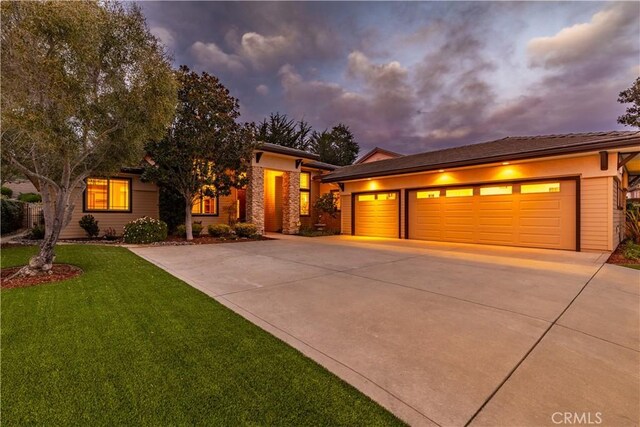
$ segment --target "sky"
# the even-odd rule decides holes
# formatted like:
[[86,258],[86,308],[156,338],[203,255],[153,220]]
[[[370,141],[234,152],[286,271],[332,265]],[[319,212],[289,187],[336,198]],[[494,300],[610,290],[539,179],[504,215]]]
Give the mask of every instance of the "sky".
[[152,33],[162,41],[176,66],[184,64],[197,71],[205,71],[217,76],[241,105],[241,120],[259,122],[274,111],[307,121],[318,131],[343,123],[349,126],[361,148],[361,154],[376,146],[407,154],[513,136],[617,130],[625,128],[615,122],[626,107],[617,102],[618,93],[629,87],[640,74],[640,2],[155,2],[149,1],[140,3]]

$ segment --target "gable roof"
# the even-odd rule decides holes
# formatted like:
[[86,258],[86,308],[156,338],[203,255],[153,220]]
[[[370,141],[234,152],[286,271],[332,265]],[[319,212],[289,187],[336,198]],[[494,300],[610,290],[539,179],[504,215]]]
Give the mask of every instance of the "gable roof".
[[317,161],[303,161],[302,165],[310,168],[321,169],[330,171],[334,171],[342,166],[338,166],[323,162]]
[[627,146],[640,145],[640,131],[612,131],[575,134],[510,137],[492,141],[410,155],[368,163],[364,163],[343,167],[325,176],[322,182],[333,182],[383,176],[403,174],[457,167],[469,166],[497,162],[575,153]]
[[387,155],[393,158],[402,157],[403,155],[395,152],[378,147],[374,147],[374,148],[359,158],[353,163],[356,164],[360,164],[364,162],[371,157],[376,154],[379,153]]
[[319,161],[319,157],[318,155],[301,150],[283,146],[270,143],[261,143],[256,147],[256,151],[262,151],[286,155],[299,158],[308,159]]

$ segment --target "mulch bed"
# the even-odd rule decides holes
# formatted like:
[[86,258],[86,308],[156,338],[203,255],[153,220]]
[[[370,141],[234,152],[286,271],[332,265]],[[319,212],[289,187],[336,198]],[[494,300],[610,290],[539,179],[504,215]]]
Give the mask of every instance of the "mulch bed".
[[625,258],[623,253],[625,248],[622,243],[611,255],[607,261],[607,263],[621,265],[640,265],[640,259],[634,260]]
[[268,237],[262,236],[255,238],[221,238],[205,235],[203,236],[194,237],[192,241],[188,242],[185,238],[176,236],[168,236],[164,242],[158,242],[161,243],[165,243],[169,244],[173,243],[178,244],[194,244],[198,245],[205,244],[211,244],[232,243],[254,241],[271,240],[275,240]]
[[35,276],[25,277],[16,277],[11,279],[7,279],[10,277],[22,268],[22,267],[5,268],[0,271],[0,278],[1,289],[7,289],[33,286],[45,284],[73,278],[80,275],[83,271],[78,267],[66,264],[54,264],[52,268],[52,273]]

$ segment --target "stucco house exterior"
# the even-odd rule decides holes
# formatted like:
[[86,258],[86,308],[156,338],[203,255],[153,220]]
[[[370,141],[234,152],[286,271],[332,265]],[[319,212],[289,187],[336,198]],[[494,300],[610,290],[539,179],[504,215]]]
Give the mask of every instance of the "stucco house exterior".
[[625,192],[640,176],[640,132],[600,132],[595,133],[506,138],[494,141],[411,155],[341,168],[323,177],[324,183],[338,183],[341,188],[342,233],[363,236],[574,250],[612,251],[624,237]]

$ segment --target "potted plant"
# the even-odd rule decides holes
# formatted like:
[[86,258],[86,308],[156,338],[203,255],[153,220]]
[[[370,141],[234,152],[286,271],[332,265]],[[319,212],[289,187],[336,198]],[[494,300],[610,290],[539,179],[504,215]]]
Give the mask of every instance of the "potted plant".
[[318,231],[323,231],[327,225],[323,221],[326,215],[327,215],[333,218],[337,218],[337,213],[338,211],[336,201],[332,193],[326,193],[319,196],[314,203],[314,209],[317,216],[317,221],[314,225]]

